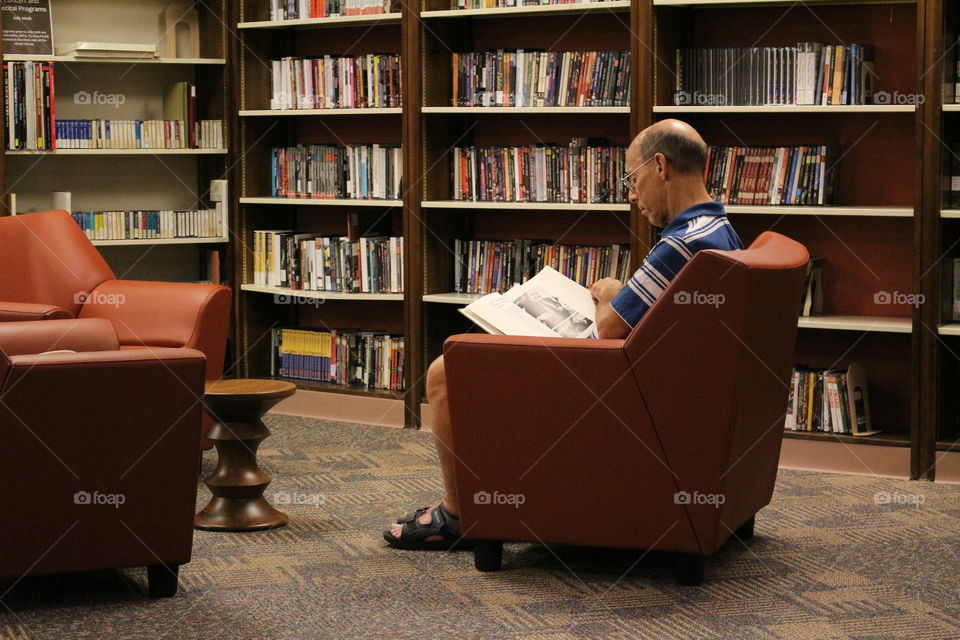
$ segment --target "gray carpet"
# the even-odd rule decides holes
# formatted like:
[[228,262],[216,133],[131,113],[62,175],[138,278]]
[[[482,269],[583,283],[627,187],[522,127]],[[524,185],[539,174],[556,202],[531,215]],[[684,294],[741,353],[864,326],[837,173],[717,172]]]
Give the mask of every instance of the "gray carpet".
[[[939,640],[960,637],[960,487],[781,470],[773,503],[758,516],[756,537],[745,546],[733,541],[707,561],[707,581],[700,587],[680,587],[673,581],[671,558],[653,552],[634,566],[640,553],[513,544],[505,548],[504,571],[487,575],[474,571],[471,553],[423,553],[389,550],[379,533],[399,513],[436,498],[440,485],[429,434],[272,415],[268,420],[274,433],[261,450],[263,466],[275,477],[267,496],[290,495],[305,503],[281,506],[292,516],[290,527],[262,533],[196,533],[193,562],[181,569],[181,591],[174,599],[154,600],[144,596],[145,571],[131,570],[23,579],[0,602],[0,637],[45,639],[82,638],[218,639],[385,638],[581,638],[890,639]],[[892,504],[877,504],[874,496],[883,490],[893,496]],[[215,452],[205,454],[205,475],[214,467]],[[919,507],[904,501],[911,496],[923,496]],[[203,487],[197,504],[210,497]]]

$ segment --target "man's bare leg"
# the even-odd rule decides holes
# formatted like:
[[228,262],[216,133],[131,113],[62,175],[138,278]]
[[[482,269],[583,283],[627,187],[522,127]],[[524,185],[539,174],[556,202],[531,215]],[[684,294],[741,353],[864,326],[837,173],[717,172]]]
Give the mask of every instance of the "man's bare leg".
[[[434,508],[440,503],[452,515],[459,515],[459,507],[454,476],[454,456],[452,452],[451,424],[447,394],[444,361],[442,355],[432,363],[427,372],[427,397],[431,408],[432,418],[431,428],[441,469],[444,491],[441,502],[431,506],[418,520],[421,524],[430,524]],[[392,536],[400,538],[402,525],[395,524],[391,526]]]

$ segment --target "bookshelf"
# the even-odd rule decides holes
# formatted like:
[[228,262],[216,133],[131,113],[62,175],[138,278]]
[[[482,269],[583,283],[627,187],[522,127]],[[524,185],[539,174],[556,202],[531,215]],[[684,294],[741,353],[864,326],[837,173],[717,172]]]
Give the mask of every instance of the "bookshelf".
[[[272,20],[268,3],[257,0],[239,2],[234,72],[238,95],[236,109],[239,147],[242,157],[236,168],[238,224],[235,278],[238,302],[237,330],[243,374],[261,377],[271,376],[271,336],[273,328],[352,329],[408,337],[409,329],[404,320],[405,293],[355,293],[309,290],[254,284],[254,231],[287,229],[306,234],[347,235],[350,216],[360,213],[384,221],[391,236],[404,236],[403,200],[399,197],[360,199],[345,197],[285,197],[273,194],[271,179],[271,150],[312,144],[337,146],[378,144],[401,145],[404,108],[394,107],[276,109],[271,103],[271,62],[285,57],[362,56],[369,54],[401,54],[401,5],[394,3],[385,14]],[[303,390],[403,400],[407,393],[353,384],[342,385],[298,378],[288,378]],[[410,379],[409,365],[405,362],[406,378]]]
[[[869,445],[899,448],[908,458],[912,478],[934,478],[936,454],[960,445],[960,329],[950,312],[952,291],[940,257],[960,257],[960,207],[952,207],[940,184],[949,173],[949,154],[939,140],[960,142],[960,106],[942,98],[955,60],[945,54],[958,35],[960,12],[943,0],[821,0],[798,5],[787,0],[649,0],[454,10],[446,0],[396,0],[385,15],[270,21],[265,2],[243,0],[237,16],[237,41],[230,66],[237,89],[235,153],[241,159],[236,168],[238,326],[246,376],[267,372],[265,336],[271,326],[350,327],[403,334],[406,340],[405,391],[388,393],[298,380],[300,388],[404,400],[408,427],[418,426],[425,371],[448,335],[471,329],[456,309],[478,296],[454,291],[453,240],[533,238],[572,244],[630,243],[633,267],[655,240],[655,234],[627,203],[465,201],[453,199],[451,151],[454,147],[566,143],[573,138],[603,138],[613,145],[626,145],[638,131],[660,118],[681,117],[697,127],[711,144],[734,146],[836,144],[840,150],[834,203],[826,206],[728,205],[733,224],[746,242],[770,228],[797,239],[825,258],[824,315],[799,318],[797,363],[824,368],[860,361],[869,373],[874,420],[883,433],[862,438],[816,433],[787,433],[784,437],[818,441],[826,446]],[[921,97],[908,104],[720,106],[673,105],[674,50],[681,47],[785,46],[808,41],[874,44],[877,89]],[[344,217],[352,211],[382,212],[405,242],[405,293],[365,295],[294,291],[251,284],[250,232],[257,229],[291,229],[330,234],[344,233]],[[631,99],[626,106],[584,107],[453,106],[452,53],[522,49],[557,51],[625,49],[631,51]],[[279,198],[268,193],[269,149],[299,143],[401,143],[405,184],[400,199],[375,200]],[[360,54],[373,51],[399,53],[403,61],[402,108],[275,110],[269,105],[269,70],[259,63],[289,55]],[[923,294],[924,304],[882,300],[884,293]],[[276,295],[324,301],[320,304],[275,304]]]
[[[72,210],[87,211],[205,209],[214,207],[209,197],[209,180],[225,178],[230,162],[230,141],[225,106],[231,101],[227,60],[229,4],[225,0],[196,4],[201,50],[193,57],[163,57],[147,59],[81,58],[71,55],[4,55],[4,63],[39,61],[54,64],[56,113],[58,120],[85,119],[145,120],[162,118],[163,85],[176,82],[191,82],[197,85],[199,110],[196,118],[225,120],[223,148],[106,149],[6,150],[0,152],[0,176],[4,192],[15,192],[17,213],[52,209],[51,191],[70,191]],[[197,237],[130,240],[97,240],[93,242],[119,277],[130,279],[189,281],[215,279],[229,282],[230,240],[226,218],[222,232],[213,237]],[[156,44],[161,39],[158,17],[169,3],[165,0],[139,0],[117,4],[108,0],[52,0],[51,7],[54,46],[75,41],[87,41]],[[76,98],[82,92],[124,97],[107,104]],[[214,253],[223,269],[219,274],[211,273]]]

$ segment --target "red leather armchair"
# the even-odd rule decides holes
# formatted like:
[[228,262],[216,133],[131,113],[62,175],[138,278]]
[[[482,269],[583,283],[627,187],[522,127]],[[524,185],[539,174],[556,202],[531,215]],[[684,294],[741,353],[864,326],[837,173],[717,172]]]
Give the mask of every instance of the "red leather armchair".
[[[206,380],[216,380],[222,375],[231,300],[230,288],[217,285],[118,280],[97,250],[70,216],[64,210],[0,217],[0,322],[68,318],[102,318],[111,321],[119,338],[120,348],[177,347],[197,349],[207,357]],[[210,422],[205,419],[203,433]]]
[[[106,319],[0,322],[0,461],[5,487],[0,494],[0,511],[3,515],[3,543],[0,547],[0,577],[11,577],[147,565],[150,594],[167,597],[176,593],[178,569],[191,558],[198,455],[195,425],[199,424],[206,362],[202,352],[184,347],[120,350],[115,330]],[[41,353],[65,348],[77,353]]]
[[500,568],[503,540],[678,551],[678,577],[683,584],[701,583],[705,556],[715,552],[732,534],[744,539],[752,535],[755,514],[769,502],[775,484],[802,287],[809,254],[801,244],[767,231],[745,251],[705,251],[695,255],[625,340],[552,339],[468,334],[449,337],[444,348],[462,529],[475,541],[475,564],[480,571]]

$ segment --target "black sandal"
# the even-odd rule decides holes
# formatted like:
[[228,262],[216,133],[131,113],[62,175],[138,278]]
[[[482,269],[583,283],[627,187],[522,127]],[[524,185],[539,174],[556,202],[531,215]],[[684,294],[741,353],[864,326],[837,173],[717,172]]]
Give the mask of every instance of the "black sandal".
[[[393,536],[390,530],[386,530],[382,533],[384,538],[391,547],[408,550],[451,550],[468,549],[472,546],[469,541],[463,539],[459,525],[459,518],[450,514],[443,506],[439,505],[432,511],[430,524],[422,524],[417,521],[416,517],[403,521],[400,538]],[[441,536],[436,540],[427,540],[435,536]]]
[[396,520],[396,524],[403,524],[415,520],[421,516],[429,510],[430,506],[429,505],[418,508],[414,511],[406,514],[402,516]]

